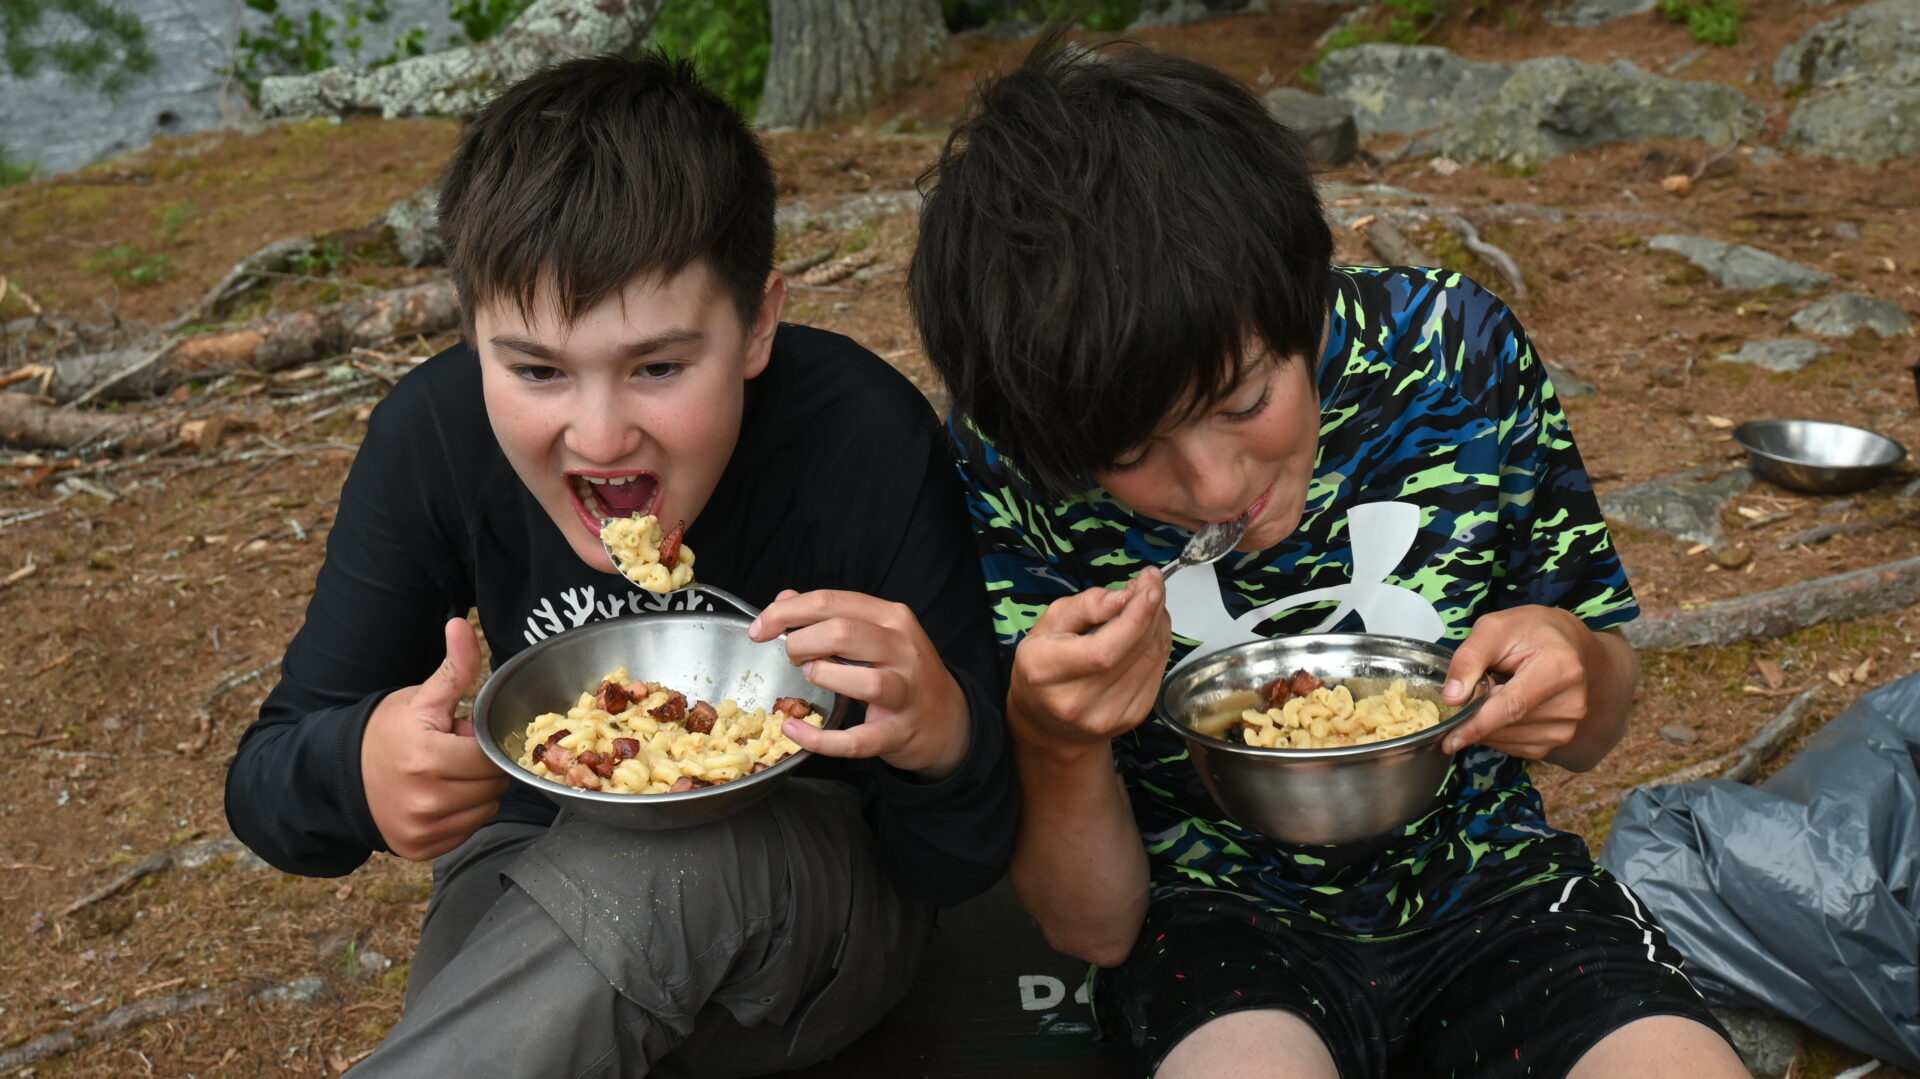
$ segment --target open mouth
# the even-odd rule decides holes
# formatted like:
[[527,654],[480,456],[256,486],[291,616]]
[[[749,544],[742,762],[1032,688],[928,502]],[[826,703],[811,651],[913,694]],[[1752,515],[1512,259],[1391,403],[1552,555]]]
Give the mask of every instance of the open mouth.
[[1267,507],[1273,496],[1273,489],[1271,487],[1244,512],[1250,524],[1258,519],[1260,515]]
[[644,516],[655,512],[661,489],[659,479],[651,473],[576,473],[567,473],[568,488],[576,509],[589,529],[598,537],[601,522],[608,519],[635,516]]

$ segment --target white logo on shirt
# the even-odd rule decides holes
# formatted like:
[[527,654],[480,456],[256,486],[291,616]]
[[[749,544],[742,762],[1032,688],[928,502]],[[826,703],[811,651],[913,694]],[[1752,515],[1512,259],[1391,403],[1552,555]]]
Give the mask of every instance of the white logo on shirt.
[[529,645],[566,630],[579,627],[590,621],[616,617],[624,613],[639,614],[645,612],[711,609],[706,597],[691,590],[665,594],[639,590],[628,590],[624,596],[612,590],[596,601],[596,589],[591,584],[567,589],[558,598],[562,607],[556,610],[554,598],[542,599],[525,620],[526,626],[523,636]]
[[1175,634],[1202,642],[1173,671],[1217,650],[1266,637],[1256,629],[1270,619],[1299,608],[1334,601],[1338,607],[1308,633],[1326,633],[1351,613],[1357,613],[1367,631],[1437,642],[1445,631],[1445,624],[1434,605],[1416,591],[1385,581],[1412,548],[1417,537],[1420,511],[1416,505],[1403,502],[1379,502],[1354,506],[1347,514],[1348,533],[1352,538],[1352,580],[1346,584],[1309,590],[1262,605],[1236,618],[1227,612],[1214,564],[1184,570],[1167,583],[1167,601]]

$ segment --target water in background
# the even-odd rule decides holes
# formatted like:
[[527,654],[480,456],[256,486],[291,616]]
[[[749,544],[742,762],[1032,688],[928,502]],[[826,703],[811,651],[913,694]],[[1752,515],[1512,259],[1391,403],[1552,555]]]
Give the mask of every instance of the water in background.
[[[0,146],[12,162],[38,161],[42,174],[68,171],[107,156],[146,145],[155,135],[202,131],[241,119],[249,113],[244,88],[220,74],[230,63],[242,16],[256,34],[266,27],[268,18],[237,0],[115,0],[144,23],[157,65],[116,99],[73,83],[43,62],[32,76],[20,80],[0,63]],[[365,26],[361,57],[384,56],[403,32],[415,26],[427,28],[427,50],[442,49],[457,27],[448,19],[448,0],[390,0],[391,16],[384,24]],[[283,11],[301,20],[313,6],[339,16],[339,3],[282,2]],[[50,28],[65,16],[50,13],[45,24]],[[344,48],[336,56],[345,63]]]

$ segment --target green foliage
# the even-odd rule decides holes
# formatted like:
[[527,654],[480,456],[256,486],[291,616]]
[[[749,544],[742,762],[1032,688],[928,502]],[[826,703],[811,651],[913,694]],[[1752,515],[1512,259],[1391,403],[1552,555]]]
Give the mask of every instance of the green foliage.
[[170,204],[160,214],[161,237],[163,241],[171,241],[186,223],[198,210],[197,204],[189,201]]
[[[529,5],[532,0],[452,0],[449,17],[462,27],[462,34],[454,37],[452,44],[472,43],[490,39],[513,22]],[[664,6],[669,8],[676,6],[669,0]]]
[[293,272],[310,276],[322,276],[331,275],[342,267],[348,260],[347,251],[338,243],[327,239],[318,243],[313,250],[298,255],[289,261]]
[[1748,13],[1745,5],[1738,0],[1660,0],[1659,10],[1668,20],[1685,24],[1692,39],[1700,43],[1728,47],[1740,44],[1742,38],[1740,25]]
[[[243,26],[237,40],[231,74],[254,92],[267,76],[316,72],[345,63],[375,67],[425,53],[427,29],[416,27],[406,30],[387,53],[370,59],[363,57],[368,28],[384,24],[392,17],[388,0],[347,0],[338,6],[338,17],[318,5],[299,18],[285,11],[279,0],[244,0],[245,6],[267,18],[266,28],[257,31]],[[456,0],[455,12],[468,0]]]
[[33,178],[39,170],[39,162],[32,160],[14,160],[3,146],[0,146],[0,188],[21,184]]
[[94,256],[89,263],[90,270],[107,274],[112,280],[126,287],[137,288],[159,284],[172,276],[171,260],[164,254],[149,254],[134,246],[121,244],[109,248]]
[[[0,55],[4,55],[9,70],[17,77],[29,76],[45,61],[80,85],[96,87],[112,97],[124,92],[136,77],[152,69],[156,62],[139,19],[107,0],[0,0]],[[47,25],[47,15],[61,16]]]
[[1466,20],[1497,15],[1505,29],[1516,30],[1525,24],[1527,11],[1535,0],[1382,0],[1371,16],[1344,26],[1329,35],[1314,58],[1300,73],[1301,80],[1311,85],[1317,84],[1321,67],[1326,57],[1334,52],[1368,43],[1419,44],[1445,20]]
[[751,117],[762,95],[770,51],[770,17],[768,0],[669,0],[662,6],[654,30],[653,42],[666,53],[694,60],[707,84]]

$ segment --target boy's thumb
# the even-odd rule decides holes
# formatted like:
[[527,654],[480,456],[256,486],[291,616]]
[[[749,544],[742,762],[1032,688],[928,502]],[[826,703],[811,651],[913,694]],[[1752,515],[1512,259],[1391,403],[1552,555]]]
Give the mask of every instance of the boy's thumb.
[[480,663],[478,644],[473,628],[465,619],[455,618],[448,621],[444,627],[446,651],[442,664],[422,685],[414,700],[415,704],[439,717],[444,717],[446,729],[451,729],[454,710],[477,678]]

